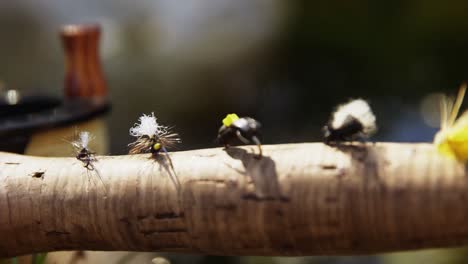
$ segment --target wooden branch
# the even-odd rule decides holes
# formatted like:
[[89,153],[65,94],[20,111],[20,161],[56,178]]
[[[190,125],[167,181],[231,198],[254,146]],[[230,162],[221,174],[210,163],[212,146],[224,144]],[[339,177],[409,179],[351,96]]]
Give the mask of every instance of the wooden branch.
[[431,144],[398,144],[386,143],[350,145],[334,148],[319,143],[264,146],[264,159],[255,160],[254,148],[207,149],[172,153],[173,171],[162,155],[156,162],[146,155],[99,157],[96,166],[97,171],[87,171],[81,162],[73,158],[43,158],[0,153],[0,256],[6,257],[37,252],[74,249],[184,252],[226,255],[283,255],[358,254],[437,247],[459,246],[468,242],[468,177],[465,166],[438,155]]

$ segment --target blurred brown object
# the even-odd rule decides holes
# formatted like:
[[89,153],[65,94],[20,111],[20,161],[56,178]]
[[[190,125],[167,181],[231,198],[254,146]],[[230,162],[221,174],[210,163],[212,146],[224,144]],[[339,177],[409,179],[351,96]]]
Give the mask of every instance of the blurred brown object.
[[[104,100],[107,95],[107,87],[101,66],[98,49],[101,30],[99,24],[77,24],[63,26],[59,33],[63,44],[65,55],[65,65],[64,94],[67,99],[92,98],[96,98]],[[101,116],[65,127],[44,130],[33,134],[27,147],[25,153],[29,155],[46,156],[71,156],[71,147],[69,143],[60,139],[72,139],[78,130],[86,130],[92,133],[96,137],[94,141],[96,145],[95,151],[102,154],[108,151],[107,129],[104,121]]]
[[83,24],[81,25],[67,25],[63,27],[60,33],[65,53],[65,71],[64,90],[66,98],[87,97],[102,97],[107,95],[107,88],[100,62],[98,49],[101,30],[99,25],[95,24]]

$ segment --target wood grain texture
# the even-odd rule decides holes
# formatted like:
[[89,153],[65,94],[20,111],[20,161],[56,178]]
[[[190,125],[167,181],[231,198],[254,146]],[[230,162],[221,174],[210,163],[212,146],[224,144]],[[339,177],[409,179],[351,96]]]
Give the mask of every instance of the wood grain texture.
[[[349,145],[334,148],[318,143],[264,146],[264,159],[256,160],[254,147],[231,148],[226,151],[220,148],[171,153],[174,170],[163,159],[153,160],[147,155],[119,156],[99,156],[96,167],[104,183],[100,182],[96,172],[89,172],[75,158],[43,158],[0,153],[0,256],[6,257],[37,252],[74,249],[184,252],[226,255],[282,255],[363,254],[390,251],[463,245],[468,243],[468,177],[464,165],[438,155],[430,144],[398,144],[386,143]],[[42,178],[31,177],[37,171],[44,172]]]

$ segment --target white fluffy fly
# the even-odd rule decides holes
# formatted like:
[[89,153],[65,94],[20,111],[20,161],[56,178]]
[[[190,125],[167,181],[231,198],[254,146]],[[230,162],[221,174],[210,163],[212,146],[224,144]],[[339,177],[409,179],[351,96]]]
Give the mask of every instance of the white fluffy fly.
[[139,123],[135,123],[134,127],[130,128],[130,135],[136,137],[141,137],[146,135],[147,136],[152,137],[156,135],[159,135],[165,132],[167,128],[164,126],[160,125],[157,123],[157,119],[154,115],[154,113],[151,113],[151,115],[147,115],[143,114],[139,119]]
[[86,131],[81,131],[78,135],[78,136],[77,140],[73,141],[72,144],[73,146],[79,150],[83,149],[87,149],[89,145],[90,141],[94,139],[90,132]]
[[344,104],[339,106],[333,115],[331,125],[333,129],[337,129],[343,126],[346,119],[349,116],[356,118],[363,126],[363,132],[368,135],[374,133],[377,129],[375,116],[372,111],[369,105],[365,100],[361,99],[356,99]]

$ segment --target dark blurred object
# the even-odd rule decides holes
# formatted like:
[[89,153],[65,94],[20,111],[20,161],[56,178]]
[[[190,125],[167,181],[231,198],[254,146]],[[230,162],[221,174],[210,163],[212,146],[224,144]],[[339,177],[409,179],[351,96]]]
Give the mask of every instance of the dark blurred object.
[[68,126],[79,122],[91,120],[109,111],[110,105],[107,99],[107,89],[100,63],[98,52],[100,29],[99,25],[65,25],[60,32],[65,52],[65,64],[66,70],[64,87],[65,101],[48,95],[22,95],[18,90],[7,90],[4,94],[0,94],[0,150],[18,153],[24,153],[32,135],[38,132],[57,127]]
[[42,95],[28,96],[22,96],[17,92],[18,98],[13,105],[8,98],[8,93],[0,98],[0,150],[18,153],[22,154],[31,134],[38,130],[69,125],[82,121],[90,120],[108,111],[110,106],[107,100],[95,98],[96,99],[80,99],[70,100],[63,102],[59,99],[54,97]]
[[107,87],[104,79],[99,57],[98,52],[100,33],[100,29],[99,25],[93,24],[87,25],[67,25],[63,27],[60,33],[65,53],[65,67],[66,69],[64,85],[65,89],[64,91],[67,98],[85,97],[102,97],[107,95]]
[[[49,128],[60,126],[69,125],[77,122],[84,121],[94,118],[104,113],[108,110],[110,105],[106,100],[98,99],[78,99],[66,101],[63,104],[59,99],[45,96],[39,96],[35,97],[25,97],[23,102],[21,101],[7,111],[0,114],[8,117],[0,121],[0,135],[15,133],[22,133],[38,129]],[[4,106],[0,103],[0,109],[3,109]]]
[[0,94],[0,118],[4,118],[11,117],[33,112],[40,111],[48,110],[58,106],[61,102],[60,99],[48,96],[41,95],[29,96],[23,97],[18,90],[9,90],[3,95]]

